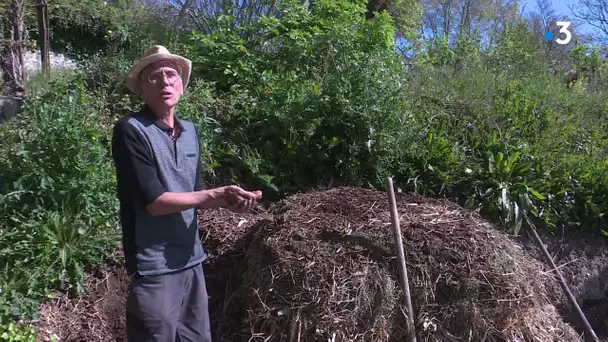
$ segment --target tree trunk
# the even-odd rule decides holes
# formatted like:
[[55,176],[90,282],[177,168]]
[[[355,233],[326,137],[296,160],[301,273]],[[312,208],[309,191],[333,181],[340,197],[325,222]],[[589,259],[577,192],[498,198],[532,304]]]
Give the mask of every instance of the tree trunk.
[[25,4],[26,0],[11,0],[11,4],[8,17],[10,22],[10,36],[7,45],[3,46],[0,52],[1,55],[0,66],[3,70],[4,92],[6,96],[22,97],[24,92],[25,76],[25,72],[23,56],[23,38],[24,26],[23,22],[25,9]]
[[186,22],[188,11],[190,7],[192,4],[193,0],[186,0],[179,12],[177,20],[177,27],[179,28],[183,28]]

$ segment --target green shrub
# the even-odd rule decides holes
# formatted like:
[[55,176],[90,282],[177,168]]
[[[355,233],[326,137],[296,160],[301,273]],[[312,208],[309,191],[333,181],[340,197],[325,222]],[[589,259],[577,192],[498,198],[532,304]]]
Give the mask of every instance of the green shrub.
[[[507,26],[505,35],[488,51],[482,52],[474,38],[459,40],[454,48],[440,39],[434,40],[417,59],[419,67],[410,73],[402,67],[402,59],[394,54],[392,18],[382,14],[371,20],[365,20],[361,2],[318,1],[311,9],[294,2],[284,2],[280,18],[262,17],[251,25],[234,29],[228,16],[219,20],[216,34],[194,34],[184,49],[194,62],[195,74],[211,81],[217,91],[214,96],[204,87],[200,107],[205,113],[201,122],[208,134],[206,138],[211,177],[221,183],[238,181],[265,188],[272,198],[314,187],[343,184],[380,187],[382,178],[391,174],[399,186],[427,195],[451,197],[518,231],[527,220],[548,228],[563,225],[601,226],[606,208],[602,152],[606,150],[605,124],[601,119],[606,107],[604,92],[574,92],[559,78],[547,72],[533,34],[522,22]],[[594,57],[582,58],[579,49],[575,53],[583,70],[599,70],[600,63]]]
[[[239,181],[265,188],[271,197],[313,187],[345,183],[364,186],[380,185],[383,176],[398,169],[402,165],[393,165],[396,149],[406,154],[410,145],[404,143],[420,132],[407,108],[399,58],[394,51],[394,34],[391,18],[384,13],[373,20],[365,20],[365,4],[360,1],[339,1],[327,0],[318,2],[310,9],[296,2],[284,2],[281,18],[265,17],[237,32],[228,25],[211,36],[194,33],[185,51],[193,60],[197,75],[203,75],[215,85],[218,93],[209,114],[216,122],[213,157],[217,167],[213,173],[223,182]],[[241,37],[255,37],[248,40]]]
[[129,113],[140,110],[141,104],[141,98],[136,95],[131,93],[126,86],[125,80],[129,69],[137,61],[122,55],[114,55],[110,56],[99,56],[89,59],[86,63],[84,76],[86,80],[87,89],[95,100],[99,105],[98,109],[99,115],[103,117],[106,122],[112,122],[117,118]]
[[[51,47],[53,51],[65,53],[74,58],[84,60],[98,55],[119,54],[132,58],[139,55],[143,50],[151,45],[160,44],[171,46],[176,42],[180,34],[171,28],[169,22],[163,17],[165,10],[162,6],[138,1],[108,1],[86,0],[49,0],[48,5],[49,19],[51,28]],[[32,36],[37,40],[37,26],[35,22],[35,18],[33,10],[29,17]]]
[[430,174],[421,174],[418,180],[441,186],[440,195],[456,198],[463,204],[483,212],[488,217],[502,220],[507,226],[518,230],[525,218],[524,213],[537,225],[551,229],[558,225],[597,229],[605,224],[606,200],[607,192],[605,152],[608,147],[606,124],[601,118],[607,105],[605,92],[574,93],[559,79],[549,75],[521,76],[499,73],[480,67],[459,71],[449,68],[422,69],[411,77],[411,97],[418,120],[428,123],[444,143],[444,149],[435,149],[432,155],[437,157],[437,164],[429,163],[433,170]]
[[22,115],[0,128],[0,135],[5,143],[0,148],[0,180],[0,211],[2,235],[0,242],[0,269],[4,275],[0,279],[2,312],[22,316],[35,315],[35,308],[29,300],[44,294],[56,287],[76,292],[83,292],[84,268],[104,262],[107,251],[117,246],[119,239],[117,228],[118,203],[115,194],[115,176],[109,153],[110,132],[102,123],[96,110],[97,104],[85,90],[84,84],[78,76],[51,85],[48,92],[42,92],[27,101]]
[[[36,338],[37,328],[25,326],[21,324],[11,322],[5,325],[0,324],[0,337],[3,341],[12,342],[18,342],[16,341],[25,342],[36,342]],[[53,341],[57,341],[56,339]]]

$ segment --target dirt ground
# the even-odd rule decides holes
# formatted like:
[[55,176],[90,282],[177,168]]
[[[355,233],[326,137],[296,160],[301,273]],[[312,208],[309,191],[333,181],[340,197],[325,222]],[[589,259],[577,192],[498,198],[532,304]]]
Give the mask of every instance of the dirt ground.
[[[283,202],[245,214],[236,214],[221,210],[200,214],[199,221],[203,242],[210,259],[205,263],[215,341],[296,341],[299,333],[302,341],[331,340],[330,330],[338,333],[337,341],[386,341],[387,335],[402,336],[402,305],[397,298],[400,294],[385,193],[360,189],[343,188],[297,195]],[[524,341],[533,340],[575,341],[577,334],[569,325],[578,327],[569,312],[560,289],[534,245],[526,238],[519,239],[520,244],[501,233],[477,216],[447,201],[432,200],[409,194],[399,194],[399,205],[414,304],[421,335],[419,341],[496,340]],[[81,298],[69,298],[60,294],[42,305],[39,340],[46,341],[53,333],[63,341],[124,341],[124,301],[129,281],[121,268],[88,272],[87,282],[90,292]],[[608,275],[608,253],[603,239],[567,236],[546,239],[550,251],[563,272],[597,332],[601,337],[608,334],[605,318],[607,314],[606,280]],[[451,333],[476,326],[469,336],[455,336]],[[283,310],[288,306],[299,310]]]

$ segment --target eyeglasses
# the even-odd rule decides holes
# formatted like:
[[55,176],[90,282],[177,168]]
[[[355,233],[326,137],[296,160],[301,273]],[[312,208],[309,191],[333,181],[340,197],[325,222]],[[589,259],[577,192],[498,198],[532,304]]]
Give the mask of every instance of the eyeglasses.
[[154,72],[148,75],[148,79],[147,77],[149,83],[155,85],[160,83],[163,79],[163,73],[167,79],[170,85],[173,85],[177,80],[181,78],[181,74],[178,71],[170,69],[166,70],[162,69],[160,71]]

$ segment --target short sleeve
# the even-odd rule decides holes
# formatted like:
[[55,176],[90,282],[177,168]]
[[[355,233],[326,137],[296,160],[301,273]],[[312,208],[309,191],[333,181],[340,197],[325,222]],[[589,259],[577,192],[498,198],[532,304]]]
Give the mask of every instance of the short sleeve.
[[144,207],[155,200],[166,191],[166,187],[161,183],[152,153],[142,135],[126,120],[121,120],[114,127],[112,141],[112,154],[116,169],[118,182],[124,184],[132,196]]

